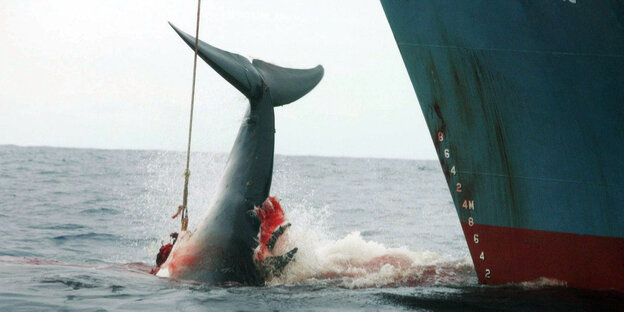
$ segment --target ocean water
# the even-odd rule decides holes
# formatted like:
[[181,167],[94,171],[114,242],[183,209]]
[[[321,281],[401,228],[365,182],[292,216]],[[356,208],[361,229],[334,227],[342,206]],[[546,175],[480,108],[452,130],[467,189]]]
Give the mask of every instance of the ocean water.
[[[295,261],[288,266],[283,276],[268,281],[265,287],[224,286],[159,278],[149,274],[159,247],[180,224],[170,218],[181,201],[185,155],[177,152],[109,150],[0,146],[0,311],[138,311],[309,310],[359,311],[398,310],[447,311],[549,311],[624,310],[624,294],[607,291],[587,291],[569,288],[556,281],[544,280],[521,284],[492,287],[478,285],[452,201],[437,161],[277,156],[271,194],[279,197],[292,226],[288,232],[288,244],[299,247]],[[191,229],[200,221],[213,196],[227,157],[220,154],[196,153],[191,156],[191,176],[189,202]]]

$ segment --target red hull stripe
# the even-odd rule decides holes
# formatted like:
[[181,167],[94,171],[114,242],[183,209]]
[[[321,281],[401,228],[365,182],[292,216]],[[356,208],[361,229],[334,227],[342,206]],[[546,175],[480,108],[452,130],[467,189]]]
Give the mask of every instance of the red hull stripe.
[[614,289],[624,292],[624,238],[619,238],[583,235],[555,232],[521,229],[475,224],[461,222],[462,227],[465,234],[478,277],[481,283],[494,285],[518,282],[531,281],[544,277],[566,282],[568,286],[589,289]]

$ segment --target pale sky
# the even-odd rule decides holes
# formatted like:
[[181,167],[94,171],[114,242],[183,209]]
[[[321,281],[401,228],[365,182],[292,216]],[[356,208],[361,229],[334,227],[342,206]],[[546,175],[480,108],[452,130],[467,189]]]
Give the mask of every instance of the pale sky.
[[[47,1],[25,0],[0,0],[0,144],[127,149],[186,150],[191,87],[193,52],[168,25],[169,20],[186,32],[194,34],[197,1],[193,0],[108,1],[64,0]],[[435,151],[414,92],[380,3],[374,0],[244,1],[202,0],[200,39],[225,50],[271,62],[284,67],[306,68],[322,64],[326,74],[317,88],[297,102],[276,109],[276,154],[434,159]],[[198,65],[193,144],[193,151],[229,152],[247,106],[247,100],[200,59]]]

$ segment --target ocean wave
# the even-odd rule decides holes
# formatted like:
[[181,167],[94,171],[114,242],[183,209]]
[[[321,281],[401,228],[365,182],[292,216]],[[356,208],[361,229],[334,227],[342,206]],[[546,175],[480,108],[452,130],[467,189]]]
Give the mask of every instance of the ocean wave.
[[31,228],[35,229],[56,230],[71,230],[82,229],[86,228],[86,226],[78,224],[68,223],[67,224],[63,224],[45,225],[39,225],[31,226]]
[[37,172],[37,174],[44,175],[52,175],[61,173],[61,172],[53,170],[41,170]]
[[101,287],[97,281],[88,281],[93,278],[87,277],[86,276],[83,280],[71,278],[46,278],[40,281],[41,283],[46,284],[61,284],[73,289],[73,290],[84,289],[96,288]]
[[97,233],[92,232],[88,233],[71,235],[63,235],[54,237],[53,240],[59,241],[74,240],[96,240],[100,241],[105,240],[109,241],[112,240],[117,241],[121,238],[119,236],[105,233]]
[[103,208],[94,208],[86,209],[79,212],[82,214],[106,214],[115,215],[120,214],[120,211],[114,209],[101,207]]

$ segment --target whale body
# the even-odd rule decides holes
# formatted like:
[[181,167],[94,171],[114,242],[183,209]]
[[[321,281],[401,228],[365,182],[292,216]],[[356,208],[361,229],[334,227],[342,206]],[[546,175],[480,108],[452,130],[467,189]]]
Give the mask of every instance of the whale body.
[[[216,48],[200,40],[198,46],[198,55],[219,74],[249,99],[249,105],[228,159],[225,171],[219,185],[217,194],[205,216],[194,233],[186,232],[178,240],[166,262],[162,265],[157,275],[213,283],[235,282],[247,285],[260,285],[264,283],[265,276],[254,260],[254,250],[258,248],[259,240],[260,219],[253,209],[260,206],[268,199],[271,185],[273,169],[275,126],[274,107],[291,103],[308,93],[320,82],[324,73],[323,67],[319,66],[309,69],[293,69],[280,67],[257,59],[250,61],[243,56]],[[195,38],[183,32],[170,23],[173,28],[190,47],[195,49]],[[291,258],[295,252],[291,251],[288,256]]]

